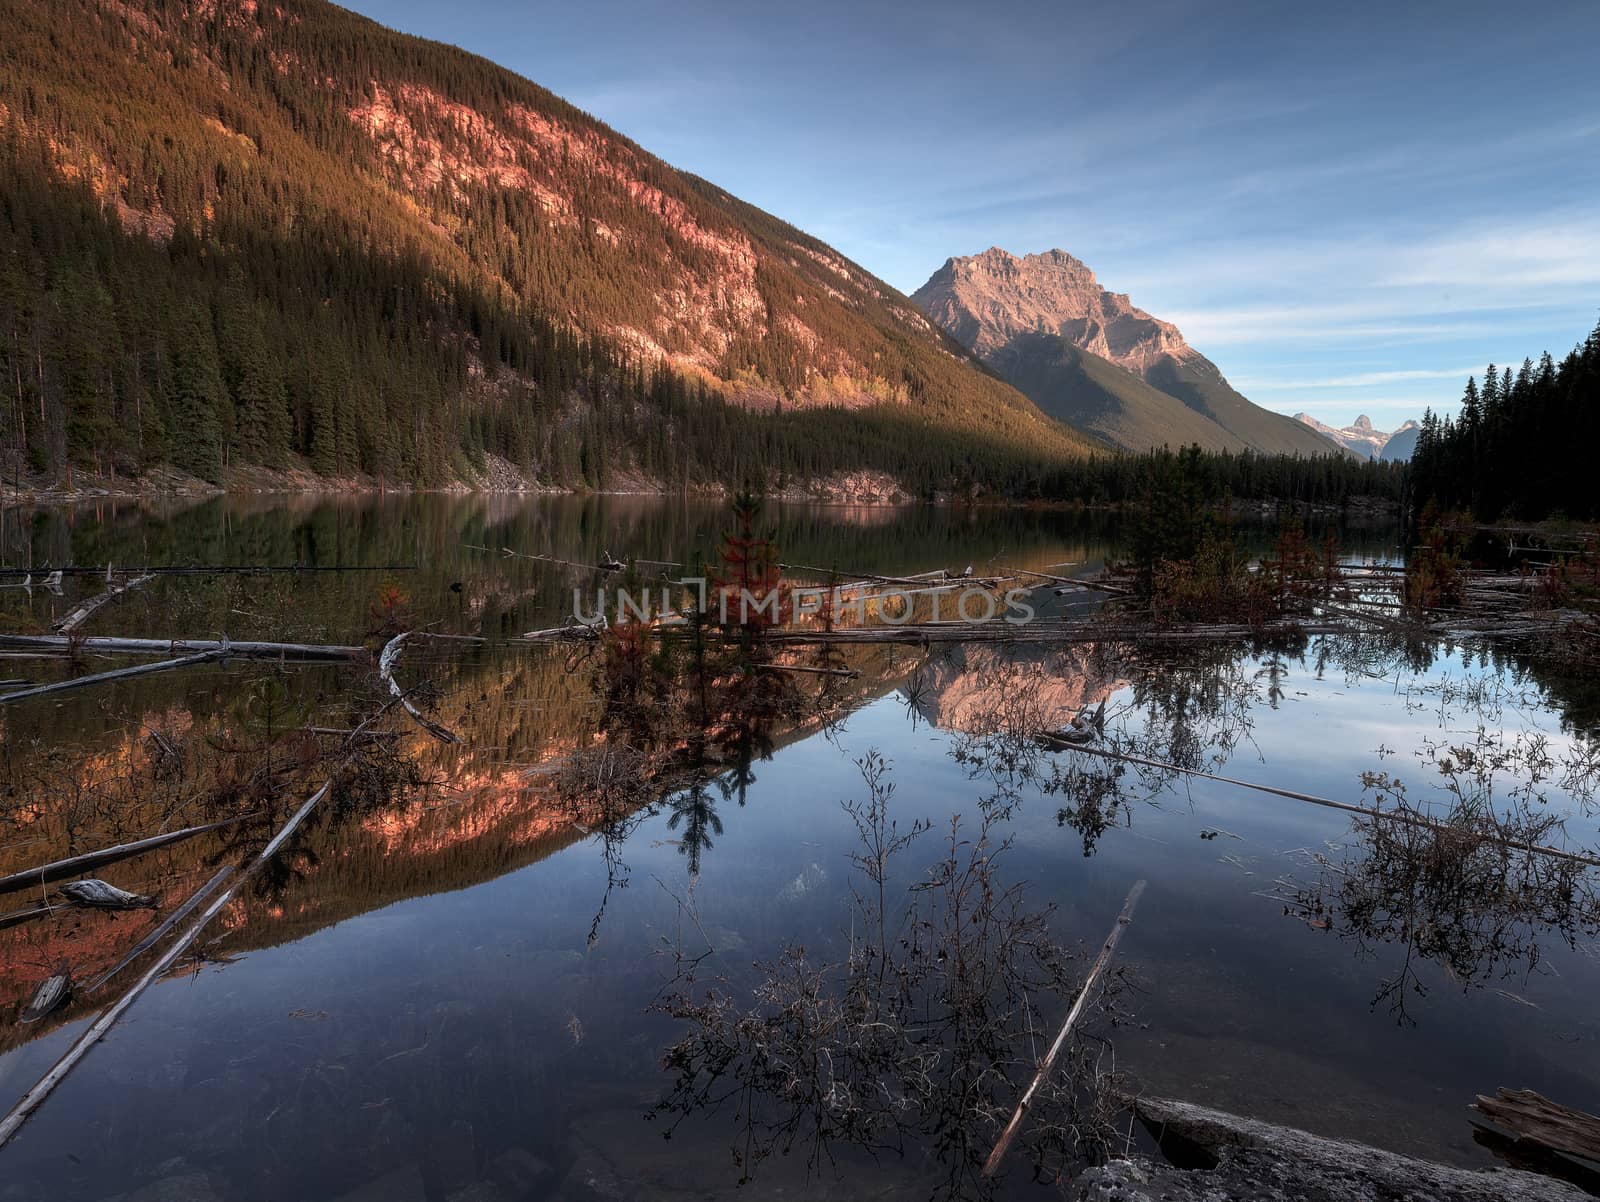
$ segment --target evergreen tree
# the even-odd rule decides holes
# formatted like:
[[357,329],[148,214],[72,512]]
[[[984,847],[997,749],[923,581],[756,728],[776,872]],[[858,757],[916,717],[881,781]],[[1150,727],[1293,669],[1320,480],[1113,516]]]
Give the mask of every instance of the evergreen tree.
[[223,435],[221,415],[230,404],[222,376],[215,336],[208,310],[194,299],[182,305],[178,327],[173,331],[172,460],[177,467],[209,481],[220,481],[223,462]]

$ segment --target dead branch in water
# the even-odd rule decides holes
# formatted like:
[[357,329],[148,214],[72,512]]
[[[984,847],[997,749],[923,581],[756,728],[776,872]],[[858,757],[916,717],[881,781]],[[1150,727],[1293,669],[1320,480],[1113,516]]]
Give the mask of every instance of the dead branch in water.
[[94,993],[161,939],[190,913],[219,885],[234,871],[232,865],[221,867],[205,884],[142,939],[111,968],[88,986],[84,991],[85,996]]
[[423,714],[394,678],[393,673],[394,662],[411,632],[407,631],[397,635],[385,645],[379,659],[379,674],[392,694],[412,718],[425,730],[436,739],[447,744],[458,744],[462,741],[457,734]]
[[135,841],[66,858],[0,878],[0,895],[94,869],[243,821],[252,815],[238,816],[210,823],[159,834]]
[[0,1121],[0,1149],[6,1144],[83,1058],[111,1029],[147,988],[162,976],[198,938],[205,928],[231,901],[241,886],[272,859],[313,810],[330,792],[334,783],[332,776],[307,799],[249,865],[217,896],[130,988],[102,1013],[67,1051]]
[[146,573],[119,586],[109,587],[103,592],[87,600],[65,617],[53,625],[53,629],[59,634],[70,634],[81,625],[100,608],[126,593],[140,587],[154,578],[153,573]]
[[1110,963],[1124,930],[1131,922],[1134,911],[1147,883],[1139,879],[1131,888],[1116,922],[1105,940],[1076,1000],[1065,1019],[1055,1039],[1043,1058],[1033,1079],[1020,1100],[1012,1116],[983,1167],[983,1176],[993,1176],[1014,1139],[1039,1088],[1048,1077],[1067,1038],[1084,1011],[1096,984]]
[[1590,866],[1600,867],[1600,857],[1540,844],[1534,844],[1479,830],[1438,822],[1404,811],[1372,808],[1224,776],[1197,769],[1111,750],[1078,744],[1063,738],[1046,734],[1039,737],[1058,751],[1072,751],[1202,778],[1377,819],[1389,820],[1451,834],[1469,833],[1516,850],[1564,859]]

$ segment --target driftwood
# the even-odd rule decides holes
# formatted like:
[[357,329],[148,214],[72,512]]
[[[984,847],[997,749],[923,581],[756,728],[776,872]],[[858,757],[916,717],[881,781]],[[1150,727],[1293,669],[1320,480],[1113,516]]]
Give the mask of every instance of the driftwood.
[[21,1013],[20,1022],[30,1024],[43,1019],[67,1001],[73,993],[71,971],[64,961],[55,973],[40,984]]
[[1131,922],[1134,911],[1146,886],[1145,880],[1139,880],[1131,888],[1116,922],[1108,935],[1056,1037],[1040,1063],[1037,1071],[983,1167],[983,1176],[992,1176],[999,1166],[1020,1128],[1035,1095],[1041,1084],[1049,1077],[1058,1056],[1072,1030],[1086,1008],[1099,979],[1109,965],[1124,931]]
[[195,836],[227,827],[254,815],[243,815],[215,822],[181,829],[70,857],[0,878],[0,894],[71,876],[142,854]]
[[1135,1156],[1089,1170],[1077,1178],[1086,1198],[1159,1198],[1173,1202],[1209,1202],[1216,1199],[1313,1198],[1321,1202],[1369,1202],[1400,1199],[1433,1202],[1583,1202],[1588,1196],[1580,1188],[1531,1173],[1504,1169],[1466,1169],[1405,1156],[1358,1143],[1327,1138],[1174,1100],[1145,1096],[1127,1099],[1139,1119],[1160,1144],[1190,1168]]
[[119,586],[109,587],[103,592],[87,600],[64,618],[54,624],[53,629],[60,634],[70,634],[103,606],[120,596],[147,583],[155,577],[152,573],[146,573]]
[[133,893],[98,879],[89,879],[70,882],[61,888],[60,893],[77,905],[87,908],[120,911],[143,908],[154,908],[157,900],[152,896]]
[[313,810],[332,791],[332,777],[304,802],[272,839],[228,887],[224,888],[130,988],[102,1013],[66,1052],[0,1121],[0,1149],[4,1146],[83,1058],[109,1031],[134,1002],[180,958],[209,924],[229,903],[242,885],[272,859]]
[[251,641],[128,638],[101,636],[79,637],[60,635],[34,635],[0,634],[0,648],[15,648],[61,652],[97,652],[141,654],[221,652],[239,658],[286,660],[335,661],[359,659],[367,654],[364,647]]
[[162,938],[193,911],[205,898],[233,872],[233,866],[221,867],[206,883],[143,938],[110,969],[92,982],[84,991],[85,997],[97,991]]
[[1377,809],[1229,777],[1102,748],[1080,745],[1060,736],[1046,734],[1040,736],[1041,741],[1057,750],[1068,750],[1197,777],[1377,819],[1389,820],[1450,834],[1467,833],[1512,849],[1564,859],[1589,866],[1600,867],[1600,857],[1541,844],[1534,844],[1497,835],[1486,831],[1468,830],[1401,811]]
[[457,734],[423,714],[393,677],[394,662],[411,632],[402,632],[390,640],[382,650],[379,660],[379,674],[393,695],[412,718],[427,732],[442,743],[458,744],[462,741]]
[[219,660],[227,655],[226,650],[213,650],[173,659],[153,662],[81,676],[0,695],[0,705],[119,680],[148,675]]
[[1500,1087],[1495,1098],[1479,1095],[1471,1107],[1499,1127],[1509,1132],[1519,1140],[1531,1142],[1558,1152],[1600,1162],[1600,1117],[1560,1105],[1529,1089],[1516,1090]]

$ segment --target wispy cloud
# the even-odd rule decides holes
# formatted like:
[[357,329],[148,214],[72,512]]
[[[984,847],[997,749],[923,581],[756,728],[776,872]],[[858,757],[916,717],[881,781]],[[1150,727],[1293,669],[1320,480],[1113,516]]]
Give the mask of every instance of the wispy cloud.
[[1288,391],[1361,388],[1405,382],[1451,379],[1464,381],[1467,377],[1482,372],[1484,364],[1464,367],[1443,369],[1412,369],[1377,371],[1327,378],[1285,378],[1237,377],[1232,381],[1236,387]]

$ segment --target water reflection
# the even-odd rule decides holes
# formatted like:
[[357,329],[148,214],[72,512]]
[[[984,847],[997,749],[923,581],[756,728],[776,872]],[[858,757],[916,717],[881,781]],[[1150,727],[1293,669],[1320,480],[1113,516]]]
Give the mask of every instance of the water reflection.
[[[469,549],[512,546],[567,562],[714,559],[730,523],[723,508],[609,499],[580,504],[397,498],[345,506],[224,502],[174,515],[176,535],[136,510],[7,521],[12,560],[417,564],[414,572],[166,578],[97,615],[96,631],[252,634],[380,642],[401,623],[428,633],[490,635],[488,645],[417,636],[406,647],[402,678],[428,715],[466,737],[445,747],[392,709],[370,728],[339,798],[228,911],[182,986],[160,985],[0,1157],[22,1196],[107,1197],[188,1174],[209,1174],[219,1197],[449,1197],[469,1188],[571,1200],[607,1173],[637,1194],[731,1196],[762,1150],[833,1148],[860,1196],[917,1185],[977,1193],[973,1168],[1006,1115],[1037,1039],[1053,1029],[1131,878],[1151,877],[1148,913],[1125,949],[1135,1027],[1090,1027],[1071,1081],[1131,1068],[1194,1094],[1234,1077],[1243,1110],[1293,1052],[1367,1090],[1394,1131],[1442,1109],[1402,1084],[1425,1067],[1462,1100],[1506,1077],[1586,1105],[1595,914],[1590,870],[1506,842],[1592,844],[1597,742],[1584,732],[1583,685],[1515,655],[1326,636],[1259,646],[849,646],[759,654],[696,638],[543,650],[501,645],[502,636],[557,623],[586,570]],[[258,846],[389,694],[369,662],[358,667],[217,665],[4,711],[0,873],[211,816],[238,824],[103,870],[109,881],[174,903]],[[880,520],[806,509],[775,520],[786,560],[904,573],[992,560],[1049,571],[1102,558],[1112,529],[1051,514],[904,512]],[[63,956],[85,977],[122,956],[156,918],[58,911],[0,930],[0,1005],[9,1017]],[[1061,1089],[998,1189],[1021,1195],[1102,1140],[1090,1090]],[[750,1062],[750,1041],[801,1001],[837,1067],[796,1078]],[[0,1078],[15,1093],[44,1068],[90,1010],[79,1002],[33,1027],[5,1026]],[[1438,819],[1445,831],[1253,795],[1192,774],[1198,770]],[[983,915],[983,987],[969,989],[949,969],[952,914]],[[64,596],[0,597],[8,629],[46,624],[92,588],[67,577]],[[750,1109],[704,1117],[706,1058],[723,1056]],[[872,831],[931,829],[892,855],[880,901]],[[1114,759],[1038,738],[1079,721]],[[6,677],[96,669],[87,661],[7,661]],[[639,1119],[665,1092],[677,1134],[665,1145]],[[707,947],[718,954],[697,963],[664,1014],[647,1007]],[[1427,1131],[1428,1149],[1455,1156],[1453,1111]],[[756,1179],[775,1188],[806,1188],[772,1156]],[[894,764],[874,785],[854,767],[875,747]],[[979,1054],[916,1068],[955,1039]],[[921,1009],[952,1016],[937,1030],[898,1020]],[[1293,1088],[1311,1125],[1337,1122],[1304,1099],[1304,1073]],[[888,1145],[905,1154],[872,1167],[855,1155]],[[731,1122],[754,1141],[730,1164]]]

